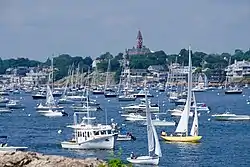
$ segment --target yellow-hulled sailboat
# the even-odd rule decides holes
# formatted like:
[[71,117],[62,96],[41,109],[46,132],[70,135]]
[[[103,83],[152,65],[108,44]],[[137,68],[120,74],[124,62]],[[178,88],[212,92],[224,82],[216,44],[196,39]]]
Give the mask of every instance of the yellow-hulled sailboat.
[[165,140],[171,142],[199,142],[199,140],[203,137],[198,135],[198,115],[197,111],[195,97],[193,92],[193,98],[195,107],[194,116],[192,127],[190,132],[190,136],[188,133],[188,128],[189,114],[191,107],[191,101],[192,91],[191,93],[192,85],[192,68],[191,53],[191,49],[189,46],[189,63],[188,82],[188,94],[186,103],[179,122],[174,135],[161,134],[161,137]]

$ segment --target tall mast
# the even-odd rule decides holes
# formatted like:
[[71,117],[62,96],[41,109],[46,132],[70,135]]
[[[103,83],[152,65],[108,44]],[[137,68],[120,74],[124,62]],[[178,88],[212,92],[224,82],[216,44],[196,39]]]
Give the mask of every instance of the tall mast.
[[[188,95],[187,100],[188,98],[187,102],[188,104],[187,103],[188,108],[187,106],[188,109],[187,116],[187,124],[188,124],[189,116],[191,105],[191,100],[192,94],[191,96],[192,82],[192,67],[191,52],[191,46],[189,46],[189,65],[188,63],[189,67],[188,80]],[[188,136],[188,128],[187,128],[186,132],[186,136]],[[186,126],[188,127],[188,125]]]
[[51,81],[52,81],[51,85],[52,93],[54,92],[54,88],[53,83],[54,79],[53,70],[54,72],[53,62],[54,54],[52,55],[51,66],[51,73],[52,71],[51,77]]

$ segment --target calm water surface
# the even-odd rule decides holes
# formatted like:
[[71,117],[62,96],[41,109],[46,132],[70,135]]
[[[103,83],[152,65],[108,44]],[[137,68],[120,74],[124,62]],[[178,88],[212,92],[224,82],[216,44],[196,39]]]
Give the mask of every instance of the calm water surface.
[[[194,144],[182,143],[175,144],[166,142],[162,140],[160,142],[163,156],[160,160],[159,167],[165,167],[169,166],[174,167],[194,167],[208,166],[215,167],[225,166],[229,167],[238,166],[250,166],[250,122],[220,122],[212,120],[211,115],[215,113],[222,113],[227,110],[231,111],[237,114],[250,114],[250,105],[246,101],[249,97],[250,91],[245,89],[242,95],[224,95],[222,91],[218,90],[205,92],[196,93],[196,98],[198,102],[205,102],[211,109],[211,113],[202,113],[199,119],[200,128],[199,132],[203,137],[201,143]],[[69,113],[69,117],[51,118],[44,117],[37,114],[34,108],[39,102],[32,99],[31,95],[27,94],[20,94],[22,95],[9,96],[13,99],[21,99],[26,108],[23,110],[16,110],[9,114],[0,114],[0,135],[8,135],[9,145],[22,146],[27,146],[32,151],[41,152],[47,154],[53,154],[79,158],[88,157],[98,157],[103,159],[107,159],[112,155],[113,151],[79,151],[62,149],[60,145],[61,141],[72,138],[72,129],[66,128],[66,125],[73,123],[73,112],[69,109],[64,110]],[[116,148],[114,152],[117,152],[121,147],[122,151],[122,159],[126,159],[132,151],[137,155],[143,155],[147,154],[147,138],[146,127],[133,123],[126,123],[127,130],[131,131],[136,137],[136,141],[120,142],[116,142]],[[117,99],[106,99],[101,95],[97,96],[91,96],[98,101],[103,109],[107,111],[109,123],[111,118],[120,124],[125,122],[118,112],[120,111],[122,106],[131,103],[118,103]],[[174,108],[173,104],[169,104],[165,93],[160,93],[157,98],[157,93],[153,90],[151,91],[155,96],[152,101],[160,104],[162,113],[169,108]],[[105,111],[99,111],[98,114],[94,114],[100,122],[105,123]],[[162,129],[173,133],[176,127],[156,127],[159,134]],[[62,134],[58,134],[58,130],[62,130]],[[171,119],[169,115],[166,116]]]

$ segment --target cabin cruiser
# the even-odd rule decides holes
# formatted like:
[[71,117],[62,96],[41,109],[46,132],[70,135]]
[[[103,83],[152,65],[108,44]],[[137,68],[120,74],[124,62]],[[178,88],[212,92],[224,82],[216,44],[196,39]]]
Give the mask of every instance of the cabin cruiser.
[[119,101],[135,101],[136,100],[136,96],[132,94],[129,94],[125,95],[120,95],[118,98]]
[[[136,112],[140,112],[138,113],[143,112],[147,111],[146,110],[146,104],[144,103],[140,103],[142,104],[133,104],[128,106],[122,107],[121,107],[124,112],[131,113]],[[151,113],[155,112],[159,112],[160,109],[158,105],[156,104],[149,103],[149,110]]]
[[37,92],[37,93],[32,95],[32,97],[34,100],[39,99],[46,99],[46,93],[42,92]]
[[49,117],[55,117],[68,116],[68,114],[62,110],[62,111],[55,110],[49,109],[47,110],[38,110],[37,113],[41,114],[41,115]]
[[9,99],[5,97],[2,97],[1,95],[0,100],[0,107],[6,107],[6,105],[9,101]]
[[96,111],[99,109],[95,106],[90,106],[86,107],[88,106],[83,104],[82,106],[72,106],[72,109],[75,111],[83,112],[90,111]]
[[34,108],[37,110],[50,110],[48,109],[57,110],[63,110],[64,108],[64,107],[56,105],[50,106],[44,105],[41,103],[36,107]]
[[96,88],[98,89],[94,89],[92,92],[92,94],[97,95],[104,94],[104,91],[100,88]]
[[72,125],[66,126],[73,129],[74,131],[74,135],[72,139],[68,141],[65,141],[61,142],[61,144],[62,148],[75,149],[113,149],[114,147],[115,141],[115,137],[113,133],[112,134],[112,129],[111,125],[93,124],[90,123],[90,121],[96,119],[93,117],[85,116],[82,118],[82,122],[78,123],[77,120],[78,120],[77,115],[82,114],[75,111],[74,116],[74,124]]
[[237,121],[250,120],[250,116],[248,115],[238,115],[227,112],[226,113],[220,114],[215,114],[211,116],[215,118],[215,120],[222,121]]
[[12,146],[8,146],[7,140],[7,136],[0,136],[0,139],[5,141],[1,141],[0,146],[0,152],[10,152],[23,151],[27,149],[29,147],[24,147]]
[[[134,95],[138,98],[142,98],[140,97],[144,98],[145,96],[145,91],[144,90],[140,90],[139,93],[135,94]],[[149,90],[147,93],[147,97],[155,97],[153,95],[149,93]]]
[[237,88],[231,88],[227,90],[225,90],[225,94],[242,94],[242,90],[236,87]]
[[108,91],[109,92],[105,92],[104,95],[106,98],[117,97],[117,96],[116,92]]
[[122,114],[121,116],[125,117],[125,121],[145,121],[146,119],[146,117],[141,115],[137,113],[132,113],[128,114]]
[[84,96],[72,95],[65,95],[65,96],[60,99],[59,98],[58,104],[72,104],[78,101],[84,101],[88,99]]
[[25,108],[20,102],[19,100],[10,100],[6,105],[7,108],[12,109],[16,109]]
[[12,111],[12,109],[6,108],[0,108],[0,113],[11,113]]

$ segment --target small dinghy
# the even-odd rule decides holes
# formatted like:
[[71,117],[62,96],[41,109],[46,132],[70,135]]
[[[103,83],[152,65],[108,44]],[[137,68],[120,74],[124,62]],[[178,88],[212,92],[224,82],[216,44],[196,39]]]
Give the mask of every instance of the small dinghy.
[[238,115],[227,112],[226,113],[220,114],[215,114],[211,116],[215,118],[215,120],[222,121],[239,121],[250,120],[250,116],[248,115]]
[[12,146],[8,146],[7,141],[7,136],[0,136],[1,141],[0,144],[0,152],[10,152],[23,151],[27,149],[29,147],[24,147]]

